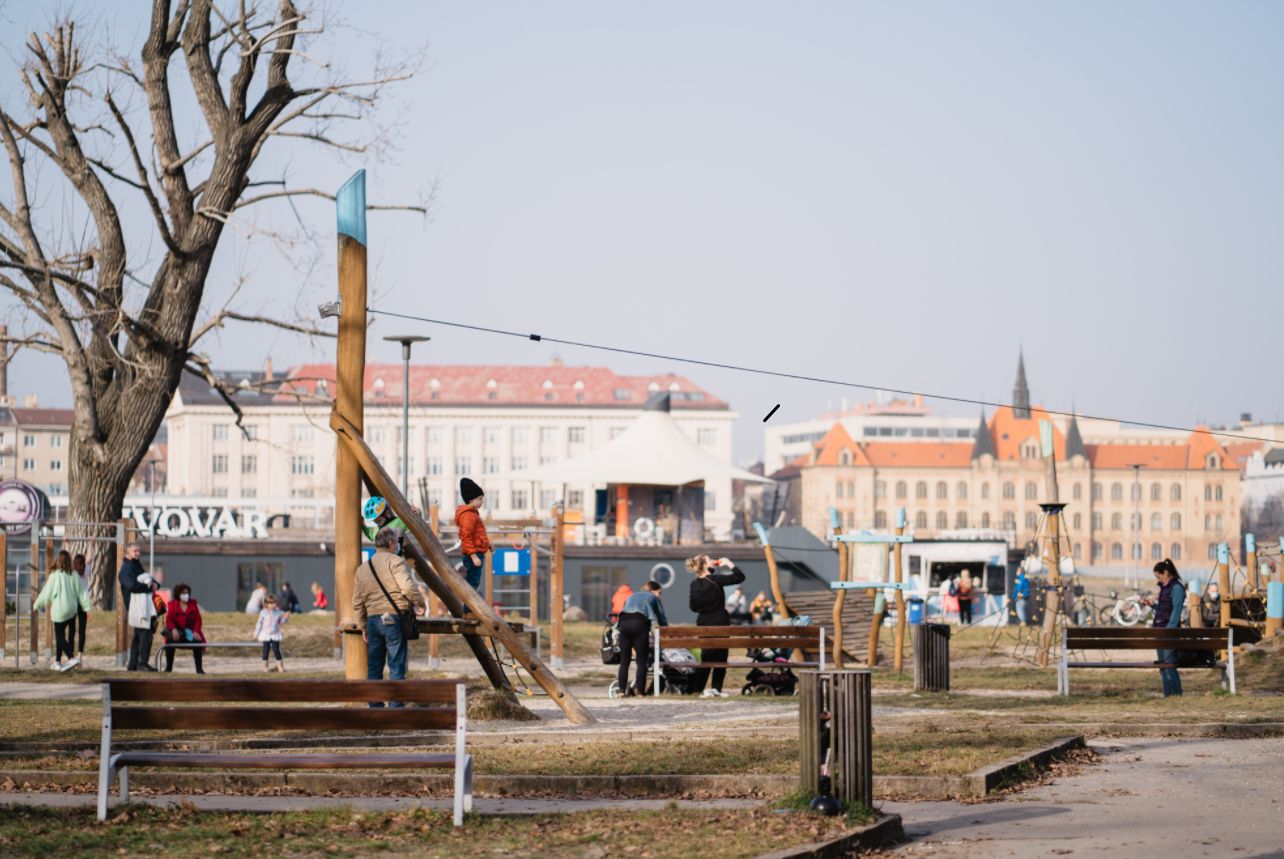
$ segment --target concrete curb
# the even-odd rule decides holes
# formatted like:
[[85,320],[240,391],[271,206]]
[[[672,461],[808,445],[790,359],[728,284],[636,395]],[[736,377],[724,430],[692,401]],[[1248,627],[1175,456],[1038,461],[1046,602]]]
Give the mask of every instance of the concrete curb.
[[762,854],[756,859],[838,859],[851,855],[856,849],[877,849],[905,840],[901,817],[897,814],[889,814],[872,824],[827,841],[816,842]]

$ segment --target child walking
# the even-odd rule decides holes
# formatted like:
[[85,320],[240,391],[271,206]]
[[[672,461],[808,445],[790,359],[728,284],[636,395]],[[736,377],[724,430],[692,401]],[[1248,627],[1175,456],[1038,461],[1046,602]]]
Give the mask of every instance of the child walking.
[[284,669],[280,644],[282,640],[281,626],[290,618],[289,613],[280,610],[277,597],[269,593],[264,597],[262,610],[260,611],[255,630],[255,639],[262,643],[263,672],[269,672],[269,652],[275,656],[277,671],[283,673]]
[[[54,625],[56,648],[56,656],[49,666],[52,670],[62,671],[79,665],[81,660],[75,656],[74,643],[74,624],[79,610],[89,613],[91,603],[82,582],[72,569],[72,559],[69,552],[61,551],[56,557],[44,586],[32,606],[34,612],[49,606],[49,615]],[[63,665],[64,652],[69,661],[67,665]]]

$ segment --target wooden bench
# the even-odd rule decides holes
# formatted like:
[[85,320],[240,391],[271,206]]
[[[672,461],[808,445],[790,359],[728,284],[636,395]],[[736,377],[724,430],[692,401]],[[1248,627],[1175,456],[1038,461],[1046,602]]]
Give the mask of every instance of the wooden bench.
[[[1223,671],[1223,684],[1232,694],[1236,693],[1234,661],[1234,628],[1142,628],[1107,627],[1103,628],[1068,628],[1063,631],[1062,657],[1058,672],[1058,693],[1069,696],[1069,668],[1095,668],[1099,669],[1134,668],[1157,670],[1167,668],[1215,668]],[[1177,651],[1227,652],[1226,660],[1217,662],[1210,666],[1179,666],[1176,662],[1162,663],[1156,662],[1069,661],[1070,651],[1155,650]]]
[[[454,768],[454,824],[459,827],[472,805],[472,756],[466,753],[466,692],[462,680],[351,681],[204,679],[130,679],[112,679],[102,683],[103,713],[97,819],[106,820],[110,783],[118,776],[120,802],[128,802],[128,767],[213,767],[243,769],[388,769]],[[351,754],[235,753],[193,751],[133,751],[112,753],[112,730],[165,730],[171,734],[200,730],[266,731],[277,730],[360,730],[371,731],[448,730],[455,730],[455,753],[355,753]],[[366,703],[391,701],[427,706],[369,708]],[[121,702],[166,703],[170,706],[120,706]],[[248,702],[267,702],[272,706],[221,706]],[[175,702],[216,705],[210,706],[172,706]],[[360,704],[335,707],[308,704]]]
[[655,696],[659,696],[661,671],[664,666],[679,666],[689,668],[752,668],[772,664],[746,660],[733,662],[725,661],[668,662],[662,658],[662,650],[672,648],[699,648],[702,652],[710,650],[746,648],[761,649],[788,649],[802,653],[818,654],[819,662],[789,660],[789,667],[812,667],[825,668],[825,630],[819,626],[766,625],[746,626],[707,626],[681,625],[653,628],[653,659],[656,679],[653,684]]

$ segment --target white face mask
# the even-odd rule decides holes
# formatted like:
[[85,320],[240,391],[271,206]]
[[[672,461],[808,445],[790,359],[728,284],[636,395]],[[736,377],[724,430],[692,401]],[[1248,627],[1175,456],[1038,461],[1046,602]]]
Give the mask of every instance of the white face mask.
[[183,603],[188,603],[190,596],[188,593],[183,593],[180,597],[180,601]]

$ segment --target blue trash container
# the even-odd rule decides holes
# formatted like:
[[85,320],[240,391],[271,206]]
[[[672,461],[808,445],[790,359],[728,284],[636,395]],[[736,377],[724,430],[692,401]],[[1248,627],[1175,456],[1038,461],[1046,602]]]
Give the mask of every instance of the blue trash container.
[[924,617],[924,600],[920,597],[909,597],[907,615],[909,624],[922,624]]

